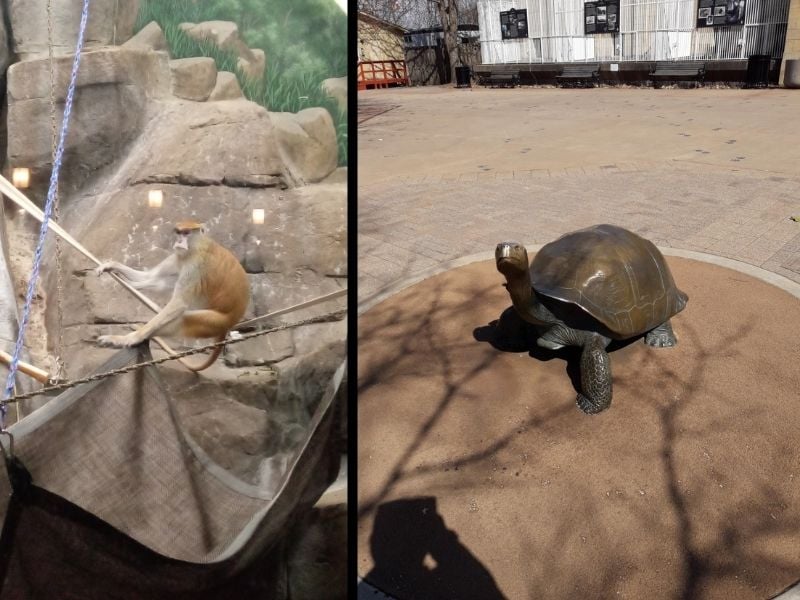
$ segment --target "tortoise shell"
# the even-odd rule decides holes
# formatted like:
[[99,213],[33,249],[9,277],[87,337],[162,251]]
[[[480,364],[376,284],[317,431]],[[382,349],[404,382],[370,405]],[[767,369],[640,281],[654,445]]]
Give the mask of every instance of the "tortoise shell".
[[539,294],[578,306],[602,324],[617,337],[622,339],[642,334],[665,322],[685,307],[688,296],[678,289],[663,256],[653,243],[621,227],[604,224],[569,233],[542,247],[535,257],[530,268],[531,282],[534,290]]

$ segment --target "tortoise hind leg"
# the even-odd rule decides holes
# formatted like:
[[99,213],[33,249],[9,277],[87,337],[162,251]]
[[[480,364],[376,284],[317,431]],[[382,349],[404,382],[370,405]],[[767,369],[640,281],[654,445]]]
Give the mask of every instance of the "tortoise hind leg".
[[677,339],[674,333],[669,320],[646,333],[645,342],[649,345],[655,347],[671,347],[677,344]]
[[590,336],[584,344],[580,362],[581,392],[577,396],[576,403],[581,410],[588,414],[595,414],[609,408],[612,398],[612,383],[610,359],[605,350],[608,341],[596,334]]

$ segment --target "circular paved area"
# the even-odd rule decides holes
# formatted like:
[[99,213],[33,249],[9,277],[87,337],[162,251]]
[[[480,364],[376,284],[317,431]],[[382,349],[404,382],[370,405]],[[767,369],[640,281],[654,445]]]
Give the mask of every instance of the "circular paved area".
[[499,240],[514,238],[529,244],[543,244],[568,231],[603,222],[626,226],[659,244],[734,258],[800,282],[800,224],[788,219],[800,211],[800,121],[796,109],[800,94],[792,90],[670,90],[622,89],[567,90],[525,88],[513,90],[457,90],[446,88],[360,91],[358,100],[375,115],[359,124],[358,265],[360,299],[393,282],[451,259],[493,249]]
[[[440,270],[455,258],[492,251],[498,241],[515,238],[529,245],[546,243],[565,232],[605,221],[628,227],[663,246],[704,252],[757,266],[800,283],[800,225],[788,217],[800,214],[800,122],[796,109],[800,92],[789,90],[668,90],[622,89],[568,90],[523,88],[515,90],[457,90],[441,87],[361,92],[359,98],[358,213],[358,294],[362,301],[397,282]],[[375,430],[361,422],[359,435],[388,435],[398,424]],[[359,546],[359,561],[369,560],[365,545]],[[474,440],[465,436],[459,446],[468,449]],[[364,521],[359,518],[360,536],[366,535]],[[769,350],[751,360],[771,358]],[[447,517],[444,525],[459,534]],[[370,569],[359,562],[360,576]],[[483,538],[469,550],[479,551]],[[784,377],[779,365],[771,370]]]
[[514,239],[531,244],[543,244],[569,231],[600,223],[610,223],[626,227],[662,246],[695,250],[740,260],[800,282],[800,224],[787,218],[800,212],[800,178],[754,172],[714,171],[692,164],[676,163],[667,165],[607,169],[601,172],[583,175],[524,173],[487,180],[396,181],[362,188],[359,193],[359,296],[363,299],[385,285],[451,259],[493,249],[499,241]]
[[615,396],[610,410],[591,418],[574,408],[577,353],[508,353],[493,347],[490,324],[510,302],[492,261],[478,262],[436,275],[392,295],[363,314],[359,322],[359,574],[396,598],[633,598],[760,599],[771,597],[796,581],[800,566],[795,544],[800,530],[800,506],[797,502],[800,455],[793,438],[800,422],[796,407],[800,357],[800,304],[795,296],[740,272],[681,258],[667,257],[676,280],[690,298],[687,309],[672,320],[680,343],[673,349],[652,349],[639,341],[611,353]]

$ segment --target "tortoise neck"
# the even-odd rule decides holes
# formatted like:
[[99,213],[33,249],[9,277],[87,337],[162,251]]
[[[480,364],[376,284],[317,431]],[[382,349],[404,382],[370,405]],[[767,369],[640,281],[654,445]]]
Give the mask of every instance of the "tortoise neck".
[[507,277],[507,287],[513,301],[515,308],[528,307],[532,296],[532,291],[530,279],[527,273]]
[[535,325],[550,325],[558,320],[552,314],[539,300],[533,292],[529,271],[507,277],[507,289],[511,297],[513,306],[519,315],[525,320]]
[[516,310],[526,320],[531,321],[532,313],[532,302],[536,301],[532,293],[532,288],[529,273],[527,271],[507,277],[507,288],[512,300],[513,305]]

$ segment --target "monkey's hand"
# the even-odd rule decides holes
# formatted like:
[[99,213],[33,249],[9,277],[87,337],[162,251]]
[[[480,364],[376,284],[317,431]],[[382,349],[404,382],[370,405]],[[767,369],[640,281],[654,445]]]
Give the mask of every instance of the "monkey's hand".
[[115,263],[112,261],[107,261],[102,263],[97,267],[95,269],[95,274],[99,276],[106,272],[114,272],[115,268]]
[[108,347],[122,348],[134,346],[140,344],[143,340],[139,339],[135,332],[125,335],[102,335],[97,338],[97,343],[99,346]]

